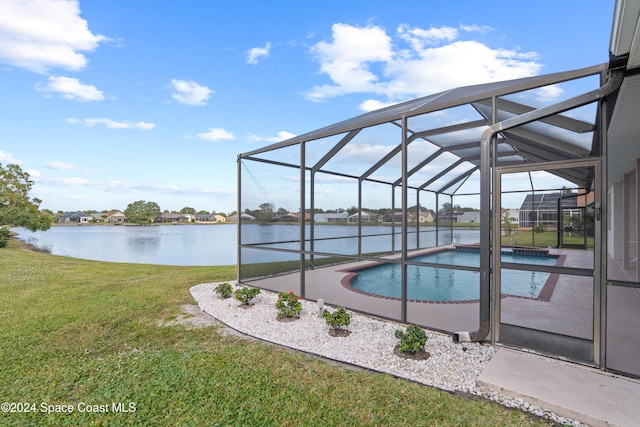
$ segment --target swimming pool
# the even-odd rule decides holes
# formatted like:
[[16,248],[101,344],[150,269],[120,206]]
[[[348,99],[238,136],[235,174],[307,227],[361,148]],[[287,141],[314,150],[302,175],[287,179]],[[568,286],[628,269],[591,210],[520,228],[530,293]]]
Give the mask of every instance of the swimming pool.
[[[447,302],[479,300],[479,272],[453,269],[408,265],[407,270],[408,280],[407,287],[408,299]],[[356,270],[357,275],[350,279],[349,285],[360,292],[386,297],[401,298],[401,265],[388,263]],[[550,273],[502,269],[501,284],[502,294],[533,298],[538,298],[545,284],[550,277]],[[470,266],[479,266],[479,253],[447,250],[411,258],[412,261]],[[501,260],[505,262],[544,265],[556,265],[558,258],[554,256],[526,256],[503,252]]]

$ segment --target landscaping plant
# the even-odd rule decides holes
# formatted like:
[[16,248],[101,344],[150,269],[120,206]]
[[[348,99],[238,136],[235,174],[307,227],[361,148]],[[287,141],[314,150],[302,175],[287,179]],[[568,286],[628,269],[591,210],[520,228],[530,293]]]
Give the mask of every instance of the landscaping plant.
[[11,237],[10,230],[4,226],[0,226],[0,248],[3,248],[7,246],[9,241]]
[[292,290],[288,293],[284,292],[279,292],[278,299],[276,305],[278,312],[278,318],[291,317],[298,317],[302,311],[302,307],[299,296],[297,296]]
[[350,324],[351,318],[351,314],[346,311],[342,306],[338,306],[338,308],[332,313],[325,309],[322,316],[325,320],[326,324],[330,326],[333,329],[345,329]]
[[427,341],[427,335],[421,328],[416,325],[411,325],[407,327],[406,332],[399,330],[395,330],[395,337],[400,340],[398,346],[398,350],[403,353],[416,353],[419,351],[424,351],[424,348]]
[[216,294],[217,294],[223,298],[229,298],[233,294],[233,290],[231,285],[228,283],[223,283],[218,285],[215,289]]
[[252,300],[259,294],[261,293],[260,289],[256,287],[244,287],[235,291],[235,299],[239,301],[244,305],[249,305]]

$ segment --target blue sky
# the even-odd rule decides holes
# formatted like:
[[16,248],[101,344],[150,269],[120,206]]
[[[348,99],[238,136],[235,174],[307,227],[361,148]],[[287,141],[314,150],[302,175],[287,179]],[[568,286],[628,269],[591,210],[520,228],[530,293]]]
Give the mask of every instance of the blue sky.
[[460,86],[568,70],[607,62],[614,0],[516,1],[319,1],[130,1],[0,0],[0,164],[18,163],[36,182],[31,195],[43,200],[41,207],[55,211],[120,209],[137,200],[156,201],[163,210],[179,210],[184,207],[228,213],[236,209],[236,155],[384,106]]

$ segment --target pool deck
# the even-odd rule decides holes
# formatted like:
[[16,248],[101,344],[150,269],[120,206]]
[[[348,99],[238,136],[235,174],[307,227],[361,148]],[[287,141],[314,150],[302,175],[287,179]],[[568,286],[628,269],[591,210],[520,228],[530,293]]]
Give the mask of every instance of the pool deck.
[[[559,277],[550,301],[505,296],[502,300],[502,323],[514,323],[519,326],[537,328],[545,331],[587,339],[593,339],[593,315],[592,311],[593,293],[592,278],[564,275]],[[397,320],[401,319],[401,303],[399,299],[369,295],[354,291],[343,285],[343,280],[349,276],[349,271],[372,265],[372,261],[359,261],[350,263],[318,268],[306,271],[304,299],[313,300],[323,299],[327,304],[342,305],[349,309],[372,314],[385,318]],[[477,330],[479,315],[479,301],[441,302],[407,301],[407,323],[415,323],[440,331],[449,332]],[[249,281],[245,283],[279,292],[292,291],[301,294],[299,273],[294,273]],[[551,253],[566,256],[564,265],[570,267],[584,266],[588,262],[575,251],[554,249]],[[412,256],[433,252],[433,249],[412,252]]]
[[[526,352],[501,347],[477,380],[479,385],[551,410],[559,415],[571,418],[593,426],[637,426],[640,419],[640,381],[606,372],[594,368]],[[593,278],[563,275],[559,277],[550,301],[511,297],[502,298],[501,321],[589,340],[593,340]],[[350,290],[341,283],[349,271],[365,266],[372,261],[361,261],[309,270],[305,274],[305,298],[312,300],[323,299],[327,304],[342,305],[350,309],[396,320],[400,319],[401,308],[399,300],[368,295]],[[450,303],[420,302],[408,301],[407,306],[407,322],[419,324],[431,329],[447,332],[460,331],[472,331],[478,328],[479,302]],[[640,305],[640,292],[636,289],[614,289],[609,290],[609,303],[623,311],[625,326],[615,331],[625,337],[637,337],[637,320],[637,309]],[[299,273],[250,281],[246,283],[275,291],[290,291],[301,292]],[[616,362],[620,366],[637,367],[640,343],[618,340],[632,346],[618,351],[608,351],[608,362],[615,357],[624,359]],[[564,265],[568,267],[589,267],[594,260],[591,252],[554,249],[550,253],[566,256]]]

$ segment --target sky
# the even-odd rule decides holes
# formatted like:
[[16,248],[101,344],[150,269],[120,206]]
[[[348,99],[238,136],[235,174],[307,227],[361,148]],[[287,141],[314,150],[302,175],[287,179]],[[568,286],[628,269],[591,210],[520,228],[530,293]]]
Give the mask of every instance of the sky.
[[[185,207],[228,214],[236,209],[237,155],[394,103],[462,86],[564,71],[607,62],[614,0],[516,1],[351,0],[347,1],[228,1],[180,0],[132,1],[0,0],[0,164],[18,164],[35,181],[31,195],[42,200],[41,208],[59,211],[124,209],[137,200],[156,201],[162,210],[177,211]],[[336,196],[333,203],[352,205]]]

